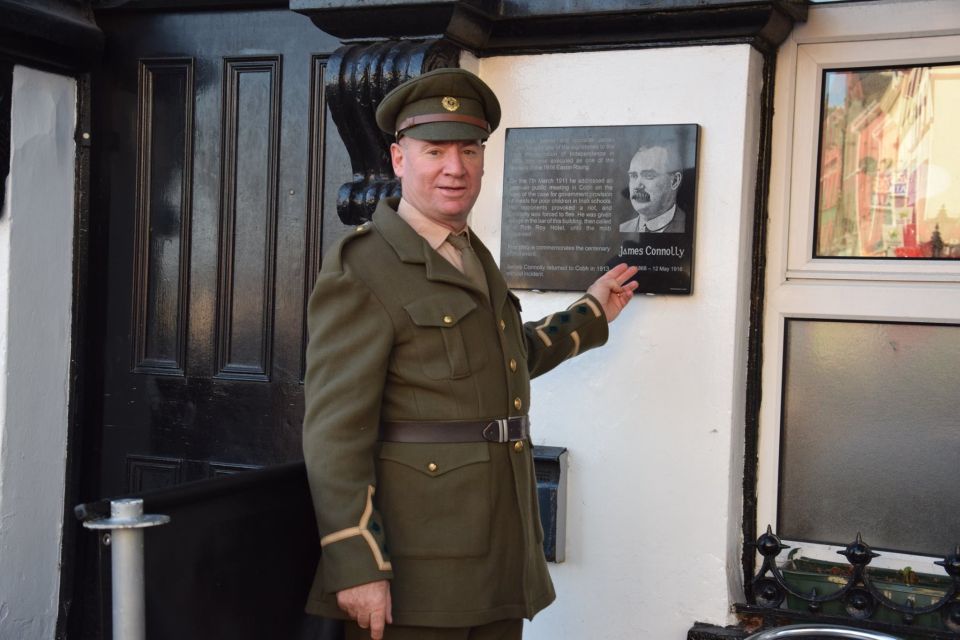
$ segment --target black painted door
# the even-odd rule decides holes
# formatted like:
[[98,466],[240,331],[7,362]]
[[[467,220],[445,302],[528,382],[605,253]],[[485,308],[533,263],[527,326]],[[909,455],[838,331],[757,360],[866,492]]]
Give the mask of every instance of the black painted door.
[[[351,178],[349,159],[324,105],[323,82],[326,58],[339,44],[304,17],[284,9],[236,11],[126,11],[122,9],[96,13],[107,43],[103,62],[91,73],[88,291],[84,305],[79,438],[70,445],[80,484],[76,501],[87,503],[300,459],[305,304],[324,250],[346,230],[336,219],[336,188]],[[237,513],[239,488],[220,489],[226,478],[203,495],[222,495],[200,511],[196,488],[187,503],[169,502],[179,521],[147,534],[147,637],[208,638],[210,625],[237,638],[292,637],[291,629],[315,630],[317,622],[302,621],[301,586],[311,553],[309,504],[300,485],[273,500],[267,484]],[[68,638],[109,638],[109,548],[90,532],[76,528],[76,555],[65,553],[65,575],[73,584],[61,605]],[[300,523],[297,531],[274,530],[292,522]],[[291,561],[300,569],[284,574]]]
[[[324,61],[338,44],[301,15],[279,9],[264,11],[204,12],[120,12],[97,15],[108,40],[103,68],[93,75],[93,148],[91,202],[91,278],[95,304],[90,336],[98,341],[102,364],[100,385],[92,385],[85,425],[87,500],[134,493],[300,458],[305,303],[323,250],[344,227],[335,221],[336,187],[350,178],[347,157],[334,127],[329,125],[323,98]],[[322,211],[335,212],[326,225]]]

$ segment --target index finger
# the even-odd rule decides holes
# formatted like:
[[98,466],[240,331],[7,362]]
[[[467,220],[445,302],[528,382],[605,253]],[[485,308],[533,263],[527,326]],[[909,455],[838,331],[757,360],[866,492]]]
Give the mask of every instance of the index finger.
[[620,263],[610,269],[600,277],[612,278],[616,279],[628,268],[626,263]]
[[607,272],[607,275],[614,278],[618,284],[622,285],[632,278],[640,270],[636,265],[629,266],[625,263],[620,263]]

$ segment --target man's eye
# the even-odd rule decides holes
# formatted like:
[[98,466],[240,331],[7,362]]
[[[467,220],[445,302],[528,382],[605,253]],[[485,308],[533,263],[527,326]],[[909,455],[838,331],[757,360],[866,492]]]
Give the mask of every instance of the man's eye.
[[641,176],[646,179],[653,179],[657,177],[657,173],[653,171],[645,171],[641,173]]

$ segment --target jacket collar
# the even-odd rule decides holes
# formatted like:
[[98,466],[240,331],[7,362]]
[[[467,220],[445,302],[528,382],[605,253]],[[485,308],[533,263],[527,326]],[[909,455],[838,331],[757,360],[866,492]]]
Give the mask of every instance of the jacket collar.
[[[392,248],[403,263],[424,264],[426,280],[445,282],[482,294],[465,276],[438,253],[401,218],[396,213],[400,198],[386,198],[379,202],[373,217],[372,222],[381,235]],[[493,309],[499,309],[507,296],[507,288],[502,276],[491,254],[471,229],[471,243],[484,269],[487,279]]]
[[396,253],[402,262],[414,264],[424,264],[427,280],[446,282],[472,290],[477,290],[465,276],[438,253],[395,212],[399,203],[399,198],[389,198],[380,201],[372,219],[373,224]]

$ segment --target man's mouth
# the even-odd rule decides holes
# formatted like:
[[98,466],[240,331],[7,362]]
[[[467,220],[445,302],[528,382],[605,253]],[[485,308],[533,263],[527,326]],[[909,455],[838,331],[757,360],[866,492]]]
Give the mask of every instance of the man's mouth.
[[631,195],[631,199],[637,201],[641,203],[646,203],[650,201],[650,197],[649,193],[641,189],[634,189]]

